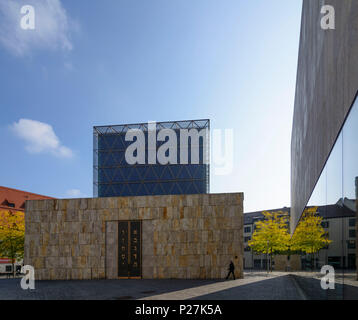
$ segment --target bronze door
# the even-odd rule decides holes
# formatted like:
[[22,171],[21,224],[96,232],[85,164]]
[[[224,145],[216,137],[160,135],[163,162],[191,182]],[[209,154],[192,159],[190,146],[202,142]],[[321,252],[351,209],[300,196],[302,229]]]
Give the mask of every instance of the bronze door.
[[141,221],[120,221],[118,225],[118,276],[122,278],[141,278]]

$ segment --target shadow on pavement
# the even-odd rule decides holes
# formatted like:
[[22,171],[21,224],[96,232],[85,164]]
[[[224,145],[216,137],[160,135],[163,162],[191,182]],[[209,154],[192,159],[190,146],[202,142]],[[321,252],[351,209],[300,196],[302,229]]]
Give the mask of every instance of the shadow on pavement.
[[301,298],[293,281],[290,275],[283,275],[278,277],[260,280],[256,282],[248,284],[239,285],[235,287],[223,290],[213,293],[196,297],[193,299],[198,300],[300,300]]
[[[302,300],[302,291],[307,299],[318,300],[358,300],[358,287],[336,283],[335,290],[322,290],[319,279],[295,275],[284,275],[262,278],[262,274],[257,281],[249,283],[232,282],[232,280],[224,281],[228,283],[228,289],[223,289],[222,283],[224,280],[137,280],[130,279],[126,280],[104,280],[36,281],[34,290],[22,290],[20,286],[20,279],[0,279],[0,300],[106,300],[124,300],[137,299],[170,293],[175,297],[175,292],[190,289],[191,293],[188,297],[197,300]],[[203,290],[207,284],[211,288],[206,294]],[[215,284],[218,284],[217,291],[213,292],[213,285],[215,291]],[[258,276],[254,274],[246,278]]]
[[335,283],[335,289],[329,289],[325,290],[321,288],[321,280],[297,275],[292,275],[306,296],[308,300],[358,300],[358,287],[352,286],[347,284],[343,284]]
[[167,293],[179,290],[183,290],[197,287],[209,284],[221,282],[221,280],[149,280],[144,279],[140,280],[129,279],[117,280],[79,280],[57,281],[35,281],[35,290],[22,290],[20,284],[20,279],[0,279],[0,300],[97,300],[126,300],[143,298],[157,294]]

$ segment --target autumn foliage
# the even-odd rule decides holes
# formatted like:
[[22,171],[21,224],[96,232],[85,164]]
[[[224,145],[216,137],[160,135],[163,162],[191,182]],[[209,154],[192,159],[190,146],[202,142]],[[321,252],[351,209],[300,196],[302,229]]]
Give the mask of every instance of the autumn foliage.
[[25,224],[24,213],[19,211],[13,212],[4,210],[0,212],[0,258],[7,258],[11,259],[13,264],[18,260],[22,259],[24,254],[24,244]]
[[264,220],[256,222],[256,228],[253,234],[252,239],[248,243],[252,250],[258,253],[263,253],[271,256],[271,261],[272,263],[272,255],[287,251],[289,247],[290,237],[288,230],[288,215],[283,212],[277,212],[273,213],[267,212],[263,212]]
[[317,252],[324,247],[333,241],[328,239],[325,231],[321,225],[322,221],[322,217],[316,215],[317,207],[313,207],[305,210],[301,219],[295,231],[291,240],[291,250],[296,251],[303,252],[309,254],[313,254]]
[[305,210],[299,223],[292,237],[289,232],[289,222],[287,213],[281,211],[272,213],[268,212],[263,212],[264,220],[256,222],[256,228],[251,239],[248,244],[253,251],[262,254],[267,254],[271,256],[271,263],[272,261],[272,256],[276,254],[285,254],[300,253],[313,254],[325,247],[333,241],[328,239],[326,234],[321,224],[323,218],[317,215],[317,207],[310,207]]

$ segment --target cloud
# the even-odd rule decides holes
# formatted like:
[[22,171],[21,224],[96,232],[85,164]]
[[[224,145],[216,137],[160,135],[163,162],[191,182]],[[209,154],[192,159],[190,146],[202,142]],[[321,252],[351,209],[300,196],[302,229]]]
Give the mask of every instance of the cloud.
[[67,190],[66,195],[66,197],[73,198],[81,198],[86,196],[78,189],[69,189],[71,190]]
[[[70,51],[73,47],[70,37],[70,32],[78,29],[78,23],[69,18],[65,10],[62,5],[60,0],[0,0],[0,43],[6,48],[14,54],[18,56],[22,56],[27,54],[31,51],[37,49],[45,49]],[[21,28],[20,23],[21,19],[24,15],[21,12],[21,8],[26,5],[31,5],[35,10],[35,30],[25,30]]]
[[20,119],[19,121],[14,123],[11,128],[16,135],[27,142],[25,149],[29,152],[34,154],[39,153],[49,153],[59,157],[69,158],[73,156],[73,152],[69,148],[62,145],[61,144],[53,129],[51,125],[41,122],[33,120],[27,119]]

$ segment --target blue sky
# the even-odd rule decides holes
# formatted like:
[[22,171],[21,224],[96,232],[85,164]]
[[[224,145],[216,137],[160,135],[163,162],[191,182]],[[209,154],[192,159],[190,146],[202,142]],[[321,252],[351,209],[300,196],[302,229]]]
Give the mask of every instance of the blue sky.
[[[0,144],[3,151],[0,163],[0,185],[16,188],[56,197],[92,196],[93,165],[92,126],[99,125],[207,118],[211,119],[211,127],[219,129],[234,128],[234,170],[230,176],[211,176],[211,192],[245,192],[245,212],[290,205],[290,146],[298,51],[302,0],[296,0],[189,0],[104,0],[100,1],[46,0],[2,0],[0,7]],[[34,5],[36,16],[36,30],[23,30],[19,28],[21,5]]]

